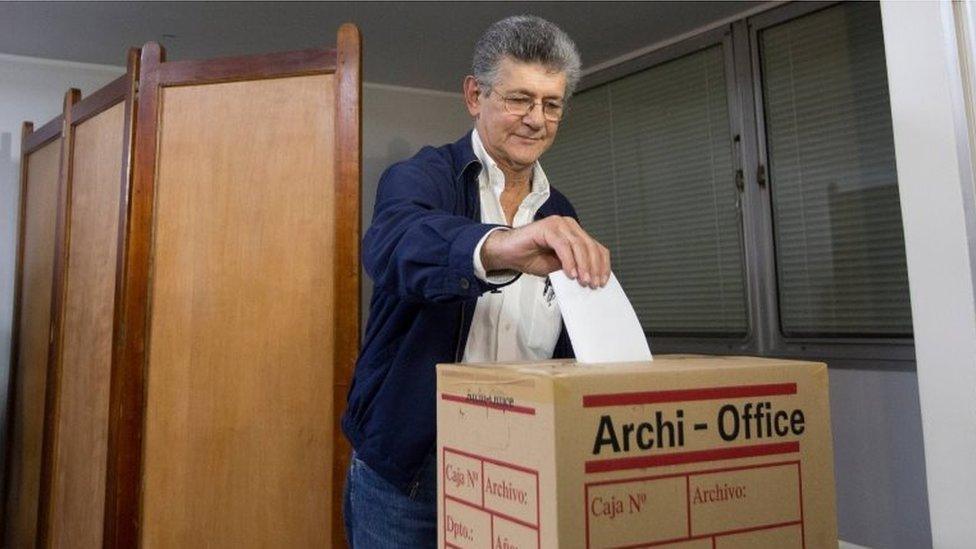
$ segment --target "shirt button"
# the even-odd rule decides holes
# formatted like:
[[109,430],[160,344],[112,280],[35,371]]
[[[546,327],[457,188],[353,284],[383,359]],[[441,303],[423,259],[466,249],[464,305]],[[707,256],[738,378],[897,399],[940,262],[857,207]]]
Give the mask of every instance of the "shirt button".
[[470,285],[468,279],[464,278],[460,278],[459,283],[459,285],[462,290],[466,290],[469,289]]

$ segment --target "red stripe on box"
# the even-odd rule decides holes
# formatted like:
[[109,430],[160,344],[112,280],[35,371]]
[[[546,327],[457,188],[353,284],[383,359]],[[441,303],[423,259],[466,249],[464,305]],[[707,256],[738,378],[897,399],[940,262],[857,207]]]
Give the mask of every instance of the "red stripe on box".
[[799,452],[799,441],[786,442],[724,448],[656,455],[590,460],[585,463],[585,470],[587,474],[662,466],[732,459]]
[[473,399],[469,399],[463,396],[441,393],[442,400],[450,401],[465,404],[500,410],[510,412],[531,415],[535,415],[536,412],[534,408],[524,406],[508,405]]
[[583,396],[583,408],[651,404],[660,403],[755,397],[761,396],[792,395],[797,393],[797,383],[781,383],[779,384],[768,384],[737,386],[701,388],[692,389],[602,394],[587,395]]

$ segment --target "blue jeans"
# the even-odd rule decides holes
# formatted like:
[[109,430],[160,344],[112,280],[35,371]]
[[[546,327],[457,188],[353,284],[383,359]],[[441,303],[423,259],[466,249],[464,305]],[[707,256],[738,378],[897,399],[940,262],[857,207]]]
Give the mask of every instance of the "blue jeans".
[[351,549],[369,549],[432,548],[437,545],[437,513],[436,456],[431,452],[418,478],[419,481],[409,494],[405,494],[370,468],[353,454],[347,476],[344,494],[343,511],[347,540]]

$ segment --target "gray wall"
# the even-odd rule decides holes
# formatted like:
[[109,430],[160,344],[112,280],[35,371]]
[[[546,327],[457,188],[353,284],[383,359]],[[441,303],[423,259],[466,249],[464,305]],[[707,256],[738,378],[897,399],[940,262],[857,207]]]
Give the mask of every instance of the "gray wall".
[[892,365],[881,363],[844,364],[830,361],[830,396],[834,450],[839,538],[867,547],[917,549],[932,547],[926,487],[925,466],[917,377],[914,371],[896,371],[880,369]]

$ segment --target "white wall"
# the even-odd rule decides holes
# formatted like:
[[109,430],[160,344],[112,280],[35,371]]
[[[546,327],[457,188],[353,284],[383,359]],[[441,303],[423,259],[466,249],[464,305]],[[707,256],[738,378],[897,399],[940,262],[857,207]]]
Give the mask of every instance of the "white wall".
[[[46,60],[0,54],[0,426],[6,426],[7,400],[12,318],[14,276],[19,205],[19,170],[21,129],[23,121],[32,121],[36,129],[61,113],[64,95],[69,87],[79,88],[85,96],[124,73],[124,68]],[[0,429],[0,447],[5,447],[5,427]]]
[[882,13],[898,174],[911,295],[933,546],[940,548],[972,548],[976,533],[976,332],[976,302],[974,298],[974,236],[973,169],[958,56],[951,4],[947,2],[915,2],[882,2]]

